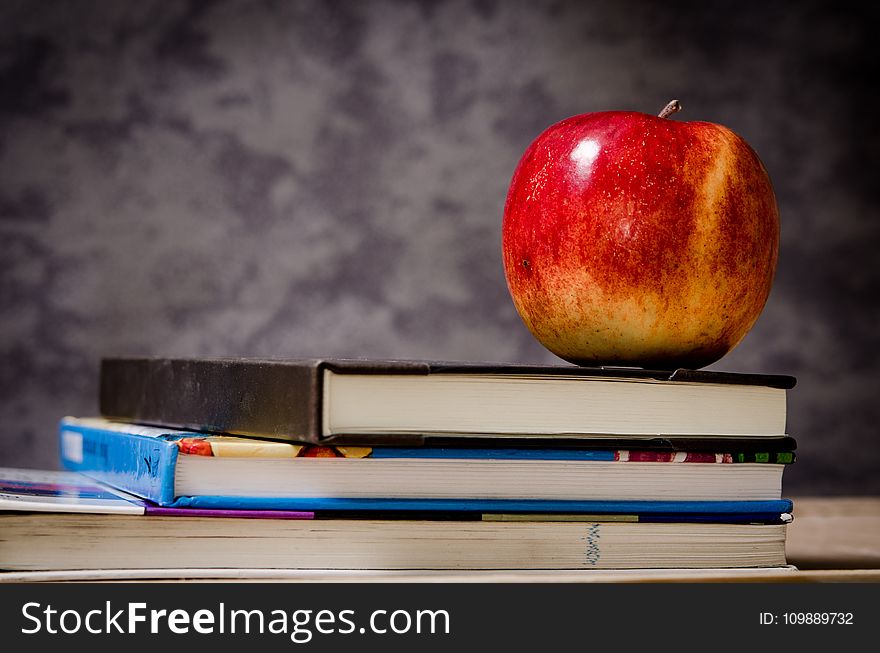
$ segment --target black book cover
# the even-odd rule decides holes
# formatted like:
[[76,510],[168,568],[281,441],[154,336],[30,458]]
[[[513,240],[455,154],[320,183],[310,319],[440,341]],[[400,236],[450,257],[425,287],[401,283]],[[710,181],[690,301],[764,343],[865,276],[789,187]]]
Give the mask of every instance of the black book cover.
[[[320,444],[354,444],[412,446],[424,444],[486,446],[486,440],[446,435],[393,434],[362,436],[339,434],[323,437],[321,424],[323,377],[325,369],[342,374],[468,374],[573,376],[645,379],[722,384],[759,385],[788,390],[795,385],[794,377],[686,370],[662,371],[620,368],[420,361],[331,359],[272,360],[237,359],[108,358],[101,361],[100,388],[100,412],[105,418],[169,427]],[[613,448],[722,451],[780,451],[793,449],[793,438],[703,438],[668,436],[629,439],[625,437],[554,438],[525,436],[493,440],[492,446],[588,446],[592,448]]]

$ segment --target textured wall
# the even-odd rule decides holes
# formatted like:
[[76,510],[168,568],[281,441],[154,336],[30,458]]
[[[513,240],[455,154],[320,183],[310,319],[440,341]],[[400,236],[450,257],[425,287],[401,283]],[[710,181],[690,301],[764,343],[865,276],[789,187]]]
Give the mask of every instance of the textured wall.
[[780,266],[768,307],[748,338],[715,368],[795,374],[800,381],[790,400],[790,429],[800,440],[800,461],[787,476],[789,492],[879,492],[878,302],[877,117],[864,89],[877,78],[876,58],[868,43],[869,18],[834,2],[834,10],[807,3],[700,3],[676,5],[623,2],[37,2],[0,1],[0,465],[56,466],[55,423],[62,414],[94,414],[97,359],[107,354],[294,356],[336,355],[552,362],[521,325],[507,294],[500,263],[500,222],[508,181],[521,152],[544,127],[571,114],[611,108],[656,112],[673,96],[686,106],[679,118],[718,121],[741,133],[761,155],[775,183],[783,221]]

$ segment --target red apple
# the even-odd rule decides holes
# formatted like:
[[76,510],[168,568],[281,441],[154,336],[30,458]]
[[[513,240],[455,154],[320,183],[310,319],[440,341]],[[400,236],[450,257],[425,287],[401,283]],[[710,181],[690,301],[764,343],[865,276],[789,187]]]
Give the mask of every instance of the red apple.
[[519,314],[536,339],[559,357],[580,365],[606,364],[660,368],[701,367],[716,361],[738,344],[756,321],[768,297],[776,267],[779,237],[778,208],[767,172],[753,149],[729,128],[707,122],[686,122],[669,119],[681,106],[673,100],[659,116],[619,111],[592,113],[570,117],[546,129],[526,150],[513,175],[504,211],[503,256],[508,287]]

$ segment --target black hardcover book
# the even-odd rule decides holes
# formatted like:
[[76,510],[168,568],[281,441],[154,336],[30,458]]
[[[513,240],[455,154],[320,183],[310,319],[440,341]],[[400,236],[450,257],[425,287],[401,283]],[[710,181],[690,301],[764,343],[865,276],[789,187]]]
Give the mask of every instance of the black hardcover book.
[[663,371],[616,368],[329,359],[296,360],[107,358],[101,364],[100,412],[110,419],[263,438],[314,443],[411,446],[421,444],[486,446],[486,438],[493,439],[492,446],[584,446],[608,448],[648,448],[717,451],[791,451],[795,442],[785,434],[786,390],[795,385],[794,377],[685,370]]

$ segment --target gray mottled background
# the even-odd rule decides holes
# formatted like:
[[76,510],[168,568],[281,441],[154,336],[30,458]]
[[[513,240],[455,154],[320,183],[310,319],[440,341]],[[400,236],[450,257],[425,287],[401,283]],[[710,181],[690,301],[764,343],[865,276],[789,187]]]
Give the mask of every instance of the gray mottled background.
[[878,79],[870,16],[842,4],[706,2],[689,4],[620,2],[40,2],[0,1],[0,465],[56,467],[55,424],[60,415],[96,413],[97,359],[108,354],[295,356],[330,355],[553,362],[524,329],[509,299],[500,262],[500,224],[508,182],[521,152],[544,127],[571,114],[610,109],[657,111],[673,96],[684,102],[682,118],[721,122],[742,134],[761,155],[774,180],[783,222],[780,261],[774,290],[758,325],[715,369],[794,374],[800,381],[790,398],[790,430],[800,441],[800,460],[787,474],[788,493],[880,493],[878,251],[877,108],[866,89]]

